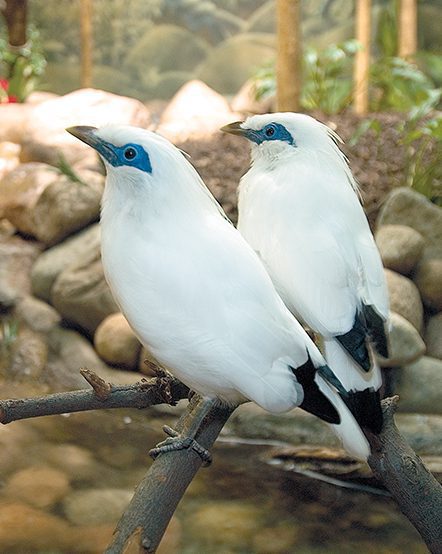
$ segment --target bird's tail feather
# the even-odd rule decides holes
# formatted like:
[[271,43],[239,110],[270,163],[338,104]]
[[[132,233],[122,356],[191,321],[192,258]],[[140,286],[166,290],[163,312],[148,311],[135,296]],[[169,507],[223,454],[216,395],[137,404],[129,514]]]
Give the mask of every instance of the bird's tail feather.
[[373,355],[371,356],[372,362],[372,366],[369,372],[362,370],[354,360],[336,340],[324,340],[325,356],[328,364],[341,383],[347,394],[341,394],[341,397],[360,425],[369,429],[375,433],[380,433],[382,426],[382,414],[379,390],[382,383],[382,379],[380,369]]
[[341,440],[346,451],[356,459],[367,460],[370,450],[368,442],[351,411],[342,398],[346,395],[345,389],[328,366],[315,367],[309,355],[306,363],[296,368],[290,366],[298,382],[302,387],[304,398],[299,407],[330,424],[335,433]]
[[340,394],[331,386],[325,380],[321,375],[317,374],[316,381],[320,390],[334,406],[340,417],[340,422],[337,424],[331,424],[332,429],[341,441],[345,449],[350,455],[359,460],[366,461],[370,453],[370,449],[368,441],[355,418],[348,407],[342,399]]

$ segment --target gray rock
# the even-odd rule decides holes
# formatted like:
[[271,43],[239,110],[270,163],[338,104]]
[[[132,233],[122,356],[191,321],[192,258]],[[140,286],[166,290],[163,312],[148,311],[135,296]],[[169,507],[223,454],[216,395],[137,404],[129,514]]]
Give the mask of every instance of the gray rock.
[[419,290],[425,305],[429,308],[436,311],[442,310],[442,257],[440,258],[426,259],[420,262],[413,276],[413,279]]
[[10,499],[22,501],[32,506],[39,508],[49,508],[66,496],[70,489],[69,480],[65,473],[57,469],[49,467],[30,466],[29,468],[19,470],[10,477],[2,490],[2,494]]
[[15,380],[32,379],[38,379],[42,374],[46,366],[48,355],[48,349],[46,341],[41,334],[25,327],[21,327],[8,350],[9,362],[6,371],[7,376]]
[[137,369],[141,345],[128,323],[125,317],[120,313],[115,313],[105,318],[96,329],[94,337],[94,345],[97,352],[101,358],[109,364],[123,367],[129,369]]
[[83,329],[93,334],[100,323],[109,315],[119,311],[104,277],[100,252],[97,248],[95,251],[91,251],[87,257],[83,257],[80,262],[62,271],[56,279],[51,292],[51,300],[53,305],[66,320],[79,326]]
[[46,187],[36,203],[33,216],[36,237],[47,245],[52,246],[71,234],[81,229],[99,217],[101,196],[104,188],[104,177],[98,173],[88,172],[87,182],[81,183],[72,180],[67,177],[61,177]]
[[442,414],[442,399],[441,395],[442,387],[442,360],[424,356],[412,364],[410,364],[397,371],[397,381],[396,392],[400,395],[399,410],[407,412],[423,413],[434,414]]
[[409,279],[386,268],[385,273],[390,299],[390,307],[391,311],[396,312],[407,320],[421,333],[423,326],[423,307],[419,292],[415,284]]
[[31,288],[31,283],[30,274],[31,268],[40,251],[40,246],[17,237],[9,237],[5,238],[0,238],[0,307],[5,308],[11,308],[21,298],[30,294]]
[[[207,54],[209,48],[208,44],[184,28],[173,25],[156,25],[144,34],[130,51],[126,59],[126,70],[131,71],[134,75],[138,75],[141,79],[148,73],[147,69],[154,69],[159,73],[170,71],[190,71],[203,61]],[[170,52],[174,52],[174,56],[170,56]]]
[[427,352],[428,356],[440,359],[442,360],[442,311],[436,315],[430,318],[428,321],[425,333],[425,341],[427,348]]
[[248,114],[261,114],[271,112],[276,100],[274,95],[268,96],[259,100],[256,99],[256,87],[255,82],[250,78],[239,90],[232,100],[230,104],[233,111]]
[[21,157],[22,161],[41,161],[55,165],[59,162],[60,151],[67,161],[72,164],[87,156],[95,156],[92,150],[86,145],[67,133],[65,129],[73,125],[90,125],[98,127],[108,124],[127,124],[145,127],[150,123],[150,114],[146,107],[139,101],[128,97],[119,96],[103,91],[92,89],[80,89],[65,95],[41,103],[32,108],[24,133],[25,140],[23,140]]
[[17,304],[15,311],[16,316],[28,326],[32,330],[43,333],[47,333],[60,322],[61,318],[57,311],[50,305],[32,296],[29,295],[22,298]]
[[254,66],[258,59],[260,64],[273,59],[275,55],[275,39],[274,35],[263,33],[242,33],[224,41],[210,52],[208,56],[199,68],[197,77],[222,94],[235,94],[250,76],[250,68]]
[[442,258],[442,209],[432,203],[424,196],[406,187],[402,187],[393,190],[388,196],[381,209],[377,221],[377,228],[389,224],[405,225],[411,227],[420,233],[423,237],[425,241],[425,249],[423,255],[424,258]]
[[7,174],[0,182],[0,213],[10,221],[17,229],[23,233],[35,236],[34,209],[37,202],[44,189],[51,183],[55,181],[59,176],[58,172],[52,167],[46,164],[40,163],[29,163],[22,164]]
[[202,139],[218,131],[220,127],[234,120],[237,116],[231,111],[226,99],[202,82],[195,80],[187,83],[178,91],[162,114],[157,132],[173,141],[185,140],[191,137]]
[[97,489],[81,490],[73,492],[66,497],[63,503],[64,511],[68,520],[75,525],[94,525],[106,523],[113,523],[117,521],[129,503],[133,495],[133,491],[124,489]]
[[12,104],[2,105],[0,132],[0,141],[6,141],[16,143],[20,143],[24,137],[26,125],[32,108],[27,104]]
[[[308,445],[314,446],[319,445],[332,448],[339,447],[339,442],[330,427],[315,417],[299,409],[296,409],[284,414],[270,414],[252,403],[247,403],[240,406],[232,415],[227,424],[226,428],[228,432],[244,438],[270,442],[279,441],[295,446]],[[435,437],[442,436],[442,416],[410,413],[398,413],[395,417],[398,427],[417,454],[438,456],[442,455],[442,441],[436,441]],[[401,395],[400,406],[403,403]]]
[[395,416],[395,421],[400,431],[410,445],[419,455],[434,456],[442,456],[442,441],[434,439],[442,436],[442,416],[438,415],[406,413],[397,413]]
[[41,254],[32,268],[31,278],[32,282],[32,290],[34,295],[50,303],[52,286],[60,273],[64,270],[80,263],[82,259],[90,257],[91,253],[98,251],[100,243],[100,229],[97,223],[80,232],[70,237],[60,244],[49,249]]
[[375,238],[383,263],[385,267],[404,275],[409,274],[414,268],[418,262],[423,252],[425,241],[421,234],[410,227],[403,225],[383,225],[377,230]]
[[390,355],[388,359],[380,358],[380,365],[384,367],[392,367],[401,366],[407,363],[413,362],[425,354],[426,349],[425,344],[415,327],[406,319],[400,315],[393,312],[390,316],[389,347]]
[[[7,174],[16,168],[19,164],[19,156],[21,149],[20,145],[10,142],[5,141],[1,142],[0,140],[0,187],[1,185],[1,181],[4,177]],[[2,216],[1,201],[0,203],[0,219]]]
[[141,379],[142,375],[135,372],[121,371],[109,367],[99,358],[91,344],[86,338],[77,332],[59,327],[55,327],[48,335],[49,355],[49,360],[44,373],[45,382],[50,386],[52,391],[85,388],[85,381],[78,371],[83,367],[94,371],[106,381],[119,384],[133,384]]

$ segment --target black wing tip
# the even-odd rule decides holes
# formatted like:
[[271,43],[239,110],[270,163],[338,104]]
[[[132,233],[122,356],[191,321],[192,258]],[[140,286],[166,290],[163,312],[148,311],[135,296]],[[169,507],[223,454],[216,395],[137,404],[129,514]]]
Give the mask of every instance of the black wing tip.
[[372,388],[368,388],[361,391],[351,391],[344,397],[342,397],[347,406],[354,416],[359,425],[375,434],[380,434],[383,426],[383,414],[380,399],[380,392]]
[[322,393],[314,379],[315,375],[319,368],[315,367],[309,355],[307,361],[297,368],[290,367],[303,389],[304,398],[299,407],[304,410],[318,417],[328,423],[335,424],[339,424],[341,420],[339,413],[329,399]]
[[366,343],[366,334],[355,321],[355,324],[351,330],[344,334],[335,336],[336,338],[343,347],[363,370],[367,372],[371,370],[371,362]]
[[389,349],[388,338],[386,330],[386,324],[384,318],[381,316],[373,305],[368,305],[364,304],[363,307],[364,316],[367,322],[370,336],[374,344],[376,350],[382,357],[387,358],[389,357]]

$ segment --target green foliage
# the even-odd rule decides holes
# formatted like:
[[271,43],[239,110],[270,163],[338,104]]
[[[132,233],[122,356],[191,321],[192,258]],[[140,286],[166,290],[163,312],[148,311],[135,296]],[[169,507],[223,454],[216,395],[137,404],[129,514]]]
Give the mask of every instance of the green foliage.
[[437,91],[426,103],[416,107],[411,110],[408,117],[402,124],[403,142],[406,146],[408,155],[407,172],[407,184],[418,192],[424,195],[437,205],[442,206],[442,114],[433,110],[440,101],[441,92]]
[[416,106],[423,105],[434,98],[435,90],[434,83],[414,64],[397,57],[382,57],[371,66],[371,86],[373,94],[371,96],[371,109],[374,111],[381,111],[391,109],[399,111],[407,111]]
[[[352,86],[351,77],[352,59],[359,47],[355,40],[351,40],[338,44],[329,46],[322,50],[309,47],[304,50],[303,69],[304,77],[301,98],[301,104],[303,108],[309,110],[318,109],[328,114],[338,113],[347,107],[351,99],[351,90]],[[276,87],[274,63],[263,66],[257,71],[254,77],[258,100],[275,93]]]
[[16,339],[18,335],[18,321],[13,318],[8,317],[6,318],[2,318],[0,322],[0,351],[4,354],[9,351],[12,345]]
[[[406,149],[406,159],[405,176],[406,184],[436,204],[442,207],[442,114],[435,111],[435,107],[440,103],[441,91],[433,90],[429,95],[427,101],[413,107],[404,118],[400,124],[398,130],[401,135],[401,142]],[[375,137],[379,137],[382,131],[382,124],[377,118],[367,118],[361,122],[348,142],[349,146],[354,146],[365,133],[371,131]]]
[[303,63],[304,75],[304,85],[302,89],[301,104],[307,110],[318,109],[328,114],[338,113],[348,106],[351,100],[352,85],[351,74],[352,60],[359,46],[356,40],[350,40],[339,44],[330,46],[320,51],[314,48],[310,47],[305,50]]
[[38,31],[34,28],[30,27],[27,34],[28,38],[27,44],[18,49],[10,47],[6,38],[0,35],[0,74],[3,74],[9,80],[8,95],[16,98],[19,102],[23,102],[32,91],[35,90],[37,84],[44,72],[46,64],[45,58],[42,52]]
[[59,155],[57,166],[54,170],[57,171],[67,177],[70,181],[84,185],[86,184],[79,176],[74,170],[73,168],[61,152]]

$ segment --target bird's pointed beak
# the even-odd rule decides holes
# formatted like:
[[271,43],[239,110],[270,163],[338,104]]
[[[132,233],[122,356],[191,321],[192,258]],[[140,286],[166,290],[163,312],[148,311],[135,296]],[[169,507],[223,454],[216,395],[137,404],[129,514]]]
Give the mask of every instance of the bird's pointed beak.
[[93,148],[96,149],[102,142],[96,134],[97,128],[90,126],[74,126],[66,129],[66,131],[77,138]]
[[247,136],[249,129],[248,129],[244,127],[243,128],[244,122],[240,121],[238,121],[224,126],[219,129],[223,132],[230,134],[242,136],[247,137]]
[[93,148],[101,155],[103,159],[111,164],[115,165],[116,155],[113,146],[98,136],[96,127],[88,126],[74,126],[66,129],[66,131]]

